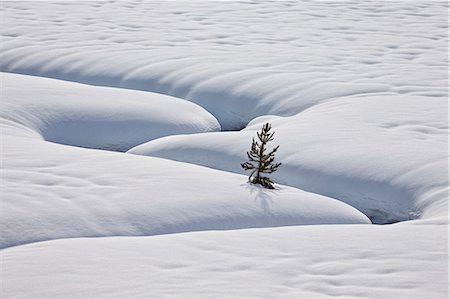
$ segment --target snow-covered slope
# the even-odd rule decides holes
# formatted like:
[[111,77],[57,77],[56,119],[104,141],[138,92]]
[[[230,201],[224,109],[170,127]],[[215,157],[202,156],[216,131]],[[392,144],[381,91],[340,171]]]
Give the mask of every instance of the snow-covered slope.
[[2,270],[5,276],[3,293],[6,298],[149,298],[304,298],[311,299],[334,298],[357,299],[365,298],[372,299],[386,298],[447,299],[447,243],[444,237],[447,231],[445,226],[396,224],[391,226],[313,226],[254,229],[218,232],[201,232],[149,237],[103,238],[58,240],[5,249],[2,253],[3,265]]
[[[1,181],[0,232],[2,246],[22,245],[1,249],[0,298],[154,297],[209,298],[263,297],[274,298],[404,298],[439,299],[448,297],[448,180],[447,163],[448,3],[444,1],[259,1],[2,1],[0,70],[95,85],[91,86],[16,75],[3,75],[1,93]],[[156,155],[238,173],[253,136],[265,121],[273,122],[282,166],[275,175],[277,182],[290,184],[269,192],[247,184],[244,175],[142,155]],[[368,222],[362,211],[378,222],[419,218],[392,225],[359,225]],[[70,145],[123,151],[152,139],[131,151],[140,155],[77,148]],[[245,228],[231,231],[187,231]],[[238,132],[208,132],[246,128]],[[120,235],[128,237],[78,238]]]
[[198,103],[216,117],[224,129],[242,128],[254,117],[266,114],[293,115],[323,100],[346,95],[389,92],[445,97],[447,93],[447,1],[344,1],[227,1],[218,3],[205,1],[100,1],[53,1],[49,2],[3,2],[4,19],[1,31],[0,70],[38,75],[88,83],[154,91],[172,95]]
[[281,186],[273,193],[246,183],[246,177],[188,164],[155,158],[148,158],[118,153],[66,147],[28,138],[6,137],[6,144],[3,149],[4,167],[2,175],[3,180],[2,213],[0,224],[2,228],[0,246],[3,247],[49,239],[88,236],[137,235],[153,235],[187,231],[311,224],[371,223],[365,215],[340,201],[288,187]]
[[[178,111],[178,104],[200,111],[197,123],[209,123],[201,118],[202,112],[209,121],[207,113],[191,103],[162,98],[162,102],[151,99],[149,106],[141,105],[136,96],[131,103],[126,97],[114,102],[94,100],[100,93],[103,98],[110,94],[117,96],[116,90],[101,88],[97,93],[95,88],[69,83],[62,83],[55,80],[18,75],[4,75],[4,101],[2,127],[3,187],[0,247],[4,247],[49,239],[88,236],[135,235],[152,235],[187,231],[310,224],[370,223],[366,216],[354,208],[336,200],[284,186],[272,192],[247,184],[245,176],[162,159],[141,157],[127,154],[70,147],[43,141],[38,134],[46,136],[57,128],[70,143],[78,144],[87,139],[86,135],[101,148],[114,142],[121,147],[120,134],[127,136],[127,130],[131,131],[136,140],[150,138],[160,131],[169,130],[174,121],[180,123],[183,118],[195,124],[195,117],[190,117],[189,110]],[[147,123],[147,130],[133,131],[134,117]],[[99,119],[107,119],[106,124],[99,129],[96,125]],[[165,124],[158,123],[155,113],[160,113]],[[75,123],[67,129],[66,122],[61,119]],[[85,101],[70,97],[72,92]],[[60,98],[62,94],[67,94],[64,100]],[[24,91],[19,86],[28,86]]]
[[340,98],[311,108],[295,116],[283,118],[267,117],[256,119],[245,129],[239,132],[197,134],[182,136],[169,136],[132,148],[129,153],[174,159],[238,173],[245,173],[239,164],[247,160],[245,153],[250,149],[251,141],[266,120],[272,123],[275,136],[272,146],[280,145],[276,158],[284,164],[272,175],[278,182],[342,200],[361,210],[375,222],[384,223],[423,217],[430,218],[443,217],[446,222],[447,211],[446,207],[448,182],[446,162],[448,158],[447,143],[448,130],[447,121],[446,99],[404,95],[384,95]]
[[115,88],[95,87],[74,83],[35,77],[1,73],[1,79],[3,84],[2,95],[2,110],[0,116],[4,119],[26,127],[39,133],[47,141],[84,147],[124,151],[134,146],[159,137],[176,134],[196,133],[220,130],[220,126],[215,118],[202,108],[189,102],[159,94],[119,89]]

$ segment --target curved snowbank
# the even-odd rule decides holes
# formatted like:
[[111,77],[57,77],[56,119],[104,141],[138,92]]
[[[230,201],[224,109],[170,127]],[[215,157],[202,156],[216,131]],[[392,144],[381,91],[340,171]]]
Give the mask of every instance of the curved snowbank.
[[4,2],[3,7],[2,46],[0,50],[0,69],[4,71],[44,76],[86,83],[152,91],[171,95],[198,103],[216,117],[225,130],[241,128],[250,120],[261,115],[270,114],[289,116],[330,98],[358,94],[393,92],[401,94],[447,97],[447,2],[439,1],[385,1],[381,2],[351,1],[333,3],[318,1],[296,1],[289,3],[282,1],[228,1],[222,4],[201,1],[163,2],[79,2],[65,1],[41,2]]
[[2,73],[3,92],[1,117],[26,127],[39,133],[45,140],[70,145],[85,147],[124,151],[138,144],[167,135],[216,131],[220,131],[220,126],[215,118],[201,107],[189,102],[164,95],[159,94],[103,87],[96,87],[51,79]]
[[0,246],[5,247],[44,240],[70,237],[151,235],[203,230],[315,224],[370,223],[367,217],[352,207],[336,200],[284,186],[273,192],[248,184],[245,176],[220,171],[194,165],[162,159],[72,147],[50,143],[33,138],[7,136],[3,151],[4,162],[2,176],[4,183],[2,187],[2,216],[0,220],[1,234]]
[[[0,121],[2,133],[2,207],[0,248],[43,240],[74,237],[128,235],[153,235],[187,231],[312,224],[370,223],[367,217],[352,207],[335,200],[289,187],[280,187],[275,193],[246,183],[246,177],[198,166],[162,159],[73,147],[47,142],[39,135],[58,136],[50,140],[79,145],[104,147],[111,144],[124,149],[130,143],[148,139],[162,133],[172,134],[188,129],[197,128],[199,132],[216,124],[213,117],[192,103],[180,101],[164,96],[156,97],[138,92],[119,91],[114,89],[84,86],[50,79],[4,74],[3,109]],[[103,126],[93,126],[103,121]]]
[[[448,184],[447,173],[447,124],[446,99],[413,96],[383,95],[336,99],[330,102],[315,106],[295,116],[284,118],[269,118],[273,125],[276,136],[272,146],[281,145],[276,158],[284,164],[272,175],[277,182],[335,198],[348,203],[362,211],[374,221],[380,223],[412,219],[424,216],[428,218],[447,216],[446,204],[448,200],[446,192]],[[251,139],[261,127],[258,123],[266,118],[262,118],[240,132],[196,134],[187,136],[169,136],[135,147],[127,152],[136,154],[161,157],[198,164],[210,167],[240,173],[244,173],[239,163],[246,161],[245,152],[249,150]]]

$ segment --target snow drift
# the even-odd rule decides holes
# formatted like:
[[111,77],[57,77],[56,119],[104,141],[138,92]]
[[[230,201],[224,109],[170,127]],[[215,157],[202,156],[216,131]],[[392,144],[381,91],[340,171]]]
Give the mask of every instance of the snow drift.
[[[133,155],[65,146],[44,141],[39,134],[47,136],[54,131],[54,126],[67,135],[60,135],[71,143],[92,141],[102,148],[114,141],[118,141],[125,129],[133,127],[135,120],[132,116],[148,117],[147,129],[134,134],[134,140],[152,139],[152,130],[159,130],[158,119],[151,119],[152,113],[166,111],[162,117],[169,131],[171,124],[180,119],[192,123],[214,124],[213,118],[192,103],[163,98],[164,101],[150,101],[150,107],[132,103],[123,98],[114,105],[107,101],[77,101],[68,96],[73,93],[87,99],[95,98],[101,92],[105,95],[116,91],[102,88],[97,92],[90,93],[93,88],[70,83],[56,82],[52,79],[38,78],[19,75],[5,75],[5,106],[3,112],[2,125],[4,145],[2,149],[3,165],[2,209],[0,246],[5,247],[43,240],[73,237],[127,235],[153,235],[187,231],[312,224],[370,223],[366,216],[350,206],[330,198],[283,186],[273,193],[246,183],[246,177],[179,162]],[[108,123],[99,130],[88,121],[81,126],[71,126],[67,130],[62,119],[80,122],[89,119],[107,119]],[[189,110],[178,111],[178,104],[204,114],[204,119],[192,117]],[[69,101],[57,101],[61,94],[66,94]],[[28,86],[25,91],[19,86]],[[117,127],[126,128],[118,132]],[[123,147],[123,143],[115,143]]]
[[446,162],[448,158],[447,145],[447,112],[441,108],[446,106],[445,99],[414,96],[400,96],[391,94],[382,96],[365,96],[338,99],[315,106],[295,116],[283,118],[278,117],[263,117],[256,119],[240,132],[198,134],[183,136],[169,136],[135,147],[127,152],[135,154],[162,157],[244,174],[240,164],[246,160],[245,152],[249,150],[251,140],[265,121],[271,121],[276,136],[272,146],[280,145],[276,158],[284,164],[272,177],[278,182],[342,200],[356,207],[370,217],[374,222],[383,223],[420,218],[442,218],[446,221],[447,188],[448,184]]
[[213,114],[225,130],[242,128],[255,117],[268,114],[291,116],[325,100],[348,95],[393,92],[401,94],[428,95],[445,98],[447,94],[447,3],[438,1],[428,3],[392,2],[339,2],[301,1],[292,3],[275,1],[209,3],[200,1],[164,2],[87,2],[57,1],[32,5],[27,2],[4,2],[4,25],[1,29],[0,69],[4,71],[43,76],[98,85],[112,86],[164,93],[195,102]]
[[[149,297],[168,298],[268,297],[285,298],[330,298],[367,299],[394,298],[447,299],[447,241],[436,237],[445,235],[447,231],[445,226],[401,224],[388,226],[361,225],[264,228],[215,232],[200,232],[148,237],[123,237],[55,240],[6,249],[2,252],[3,270],[5,274],[3,294],[8,298],[46,298],[53,297],[78,298],[82,297],[135,298]],[[23,282],[34,282],[25,288]]]
[[[137,235],[184,231],[179,234],[139,237],[53,240],[1,249],[1,294],[7,298],[72,297],[207,297],[339,298],[448,298],[448,229],[447,145],[448,50],[448,3],[444,1],[224,1],[52,1],[48,2],[8,1],[2,3],[0,70],[117,88],[102,88],[17,76],[6,78],[2,83],[1,147],[2,161],[1,227],[2,247],[49,239],[89,236]],[[358,207],[378,223],[416,218],[420,219],[391,225],[321,225],[198,232],[183,232],[193,230],[316,223],[367,223],[367,218],[347,204],[282,185],[274,194],[248,187],[244,176],[163,159],[58,145],[44,140],[80,146],[123,151],[153,139],[132,152],[172,158],[236,172],[253,135],[265,120],[274,123],[283,166],[276,175],[276,181],[329,195]],[[156,94],[123,91],[118,88],[157,92],[190,101],[197,106]],[[215,133],[221,130],[247,129],[239,132]],[[201,134],[156,138],[169,135],[197,133]]]
[[221,130],[220,126],[215,118],[202,108],[192,103],[164,95],[152,93],[126,90],[114,88],[96,87],[80,84],[42,78],[1,73],[4,88],[2,96],[2,118],[9,120],[33,130],[40,134],[45,140],[63,144],[120,151],[125,151],[134,146],[159,137],[176,134],[195,133]]

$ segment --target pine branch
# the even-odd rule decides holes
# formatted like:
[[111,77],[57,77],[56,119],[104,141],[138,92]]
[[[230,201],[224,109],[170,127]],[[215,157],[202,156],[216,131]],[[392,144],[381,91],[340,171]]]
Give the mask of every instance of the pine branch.
[[245,170],[249,170],[257,168],[254,165],[249,162],[244,162],[246,163],[241,163],[241,165]]

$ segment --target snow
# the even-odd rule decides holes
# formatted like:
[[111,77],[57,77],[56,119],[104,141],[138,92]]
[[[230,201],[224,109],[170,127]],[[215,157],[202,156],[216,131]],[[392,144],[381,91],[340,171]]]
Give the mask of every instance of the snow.
[[239,164],[247,160],[245,152],[250,149],[251,140],[261,128],[264,122],[271,121],[275,134],[272,146],[280,145],[276,159],[284,164],[272,176],[277,182],[339,199],[356,207],[378,223],[386,223],[422,217],[446,220],[448,210],[434,207],[444,205],[447,201],[447,137],[448,131],[447,122],[446,99],[418,96],[386,95],[381,96],[347,97],[320,104],[294,116],[285,118],[268,116],[255,119],[246,129],[238,132],[196,134],[161,138],[138,146],[127,152],[131,153],[173,159],[238,173],[246,174]]
[[[0,63],[1,79],[1,191],[0,212],[1,298],[128,298],[257,297],[280,298],[448,298],[448,2],[444,1],[300,1],[296,2],[276,1],[56,1],[46,2],[13,1],[2,3]],[[281,169],[273,174],[277,188],[271,192],[248,184],[240,166],[256,132],[267,121],[273,124]],[[371,225],[367,215],[375,223],[403,222],[387,225]]]
[[[96,142],[98,147],[113,144],[122,149],[130,141],[117,138],[133,132],[134,142],[147,136],[152,137],[153,131],[164,125],[164,130],[174,133],[183,120],[189,125],[209,124],[213,118],[202,109],[188,102],[162,97],[138,99],[143,93],[124,92],[125,97],[114,89],[104,88],[92,93],[96,88],[73,83],[59,82],[51,79],[5,74],[3,78],[6,120],[2,153],[4,160],[2,209],[0,246],[4,247],[50,239],[87,236],[152,235],[188,231],[311,224],[371,223],[367,217],[356,209],[336,200],[290,187],[280,186],[276,192],[267,192],[259,187],[245,183],[247,177],[188,164],[105,151],[96,151],[46,142],[39,135],[48,136],[56,129],[74,144],[93,145],[87,141]],[[141,119],[150,119],[144,129],[136,132],[135,121]],[[105,118],[105,124],[99,128],[98,122]],[[195,119],[196,112],[205,119]],[[108,101],[96,100],[100,95]],[[63,103],[57,101],[67,94]],[[120,96],[115,104],[113,96]],[[28,135],[31,129],[36,135]],[[28,86],[25,91],[20,86]],[[69,96],[73,92],[77,97]],[[70,121],[75,124],[67,126]]]
[[220,126],[215,118],[202,108],[192,103],[164,95],[159,94],[104,87],[96,87],[50,79],[2,73],[2,80],[4,87],[2,98],[2,117],[33,130],[40,134],[47,141],[83,147],[125,151],[138,144],[167,135],[219,131]]
[[[445,239],[438,239],[447,233],[446,226],[437,226],[396,224],[388,227],[363,225],[341,226],[305,226],[188,233],[147,237],[127,237],[72,239],[44,242],[6,249],[2,252],[4,280],[4,297],[9,298],[223,298],[334,298],[339,297],[349,299],[370,298],[422,298],[447,299],[447,244]],[[30,282],[25,288],[23,282]]]
[[31,4],[27,2],[5,3],[3,7],[2,48],[0,52],[0,67],[3,71],[36,75],[94,84],[130,88],[162,93],[193,101],[212,113],[225,130],[241,128],[255,117],[267,114],[285,116],[293,115],[322,101],[345,95],[394,92],[399,94],[426,95],[446,98],[447,91],[447,2],[369,1],[328,2],[318,1],[228,1],[217,3],[194,1],[133,2],[119,1],[90,2],[54,1]]

